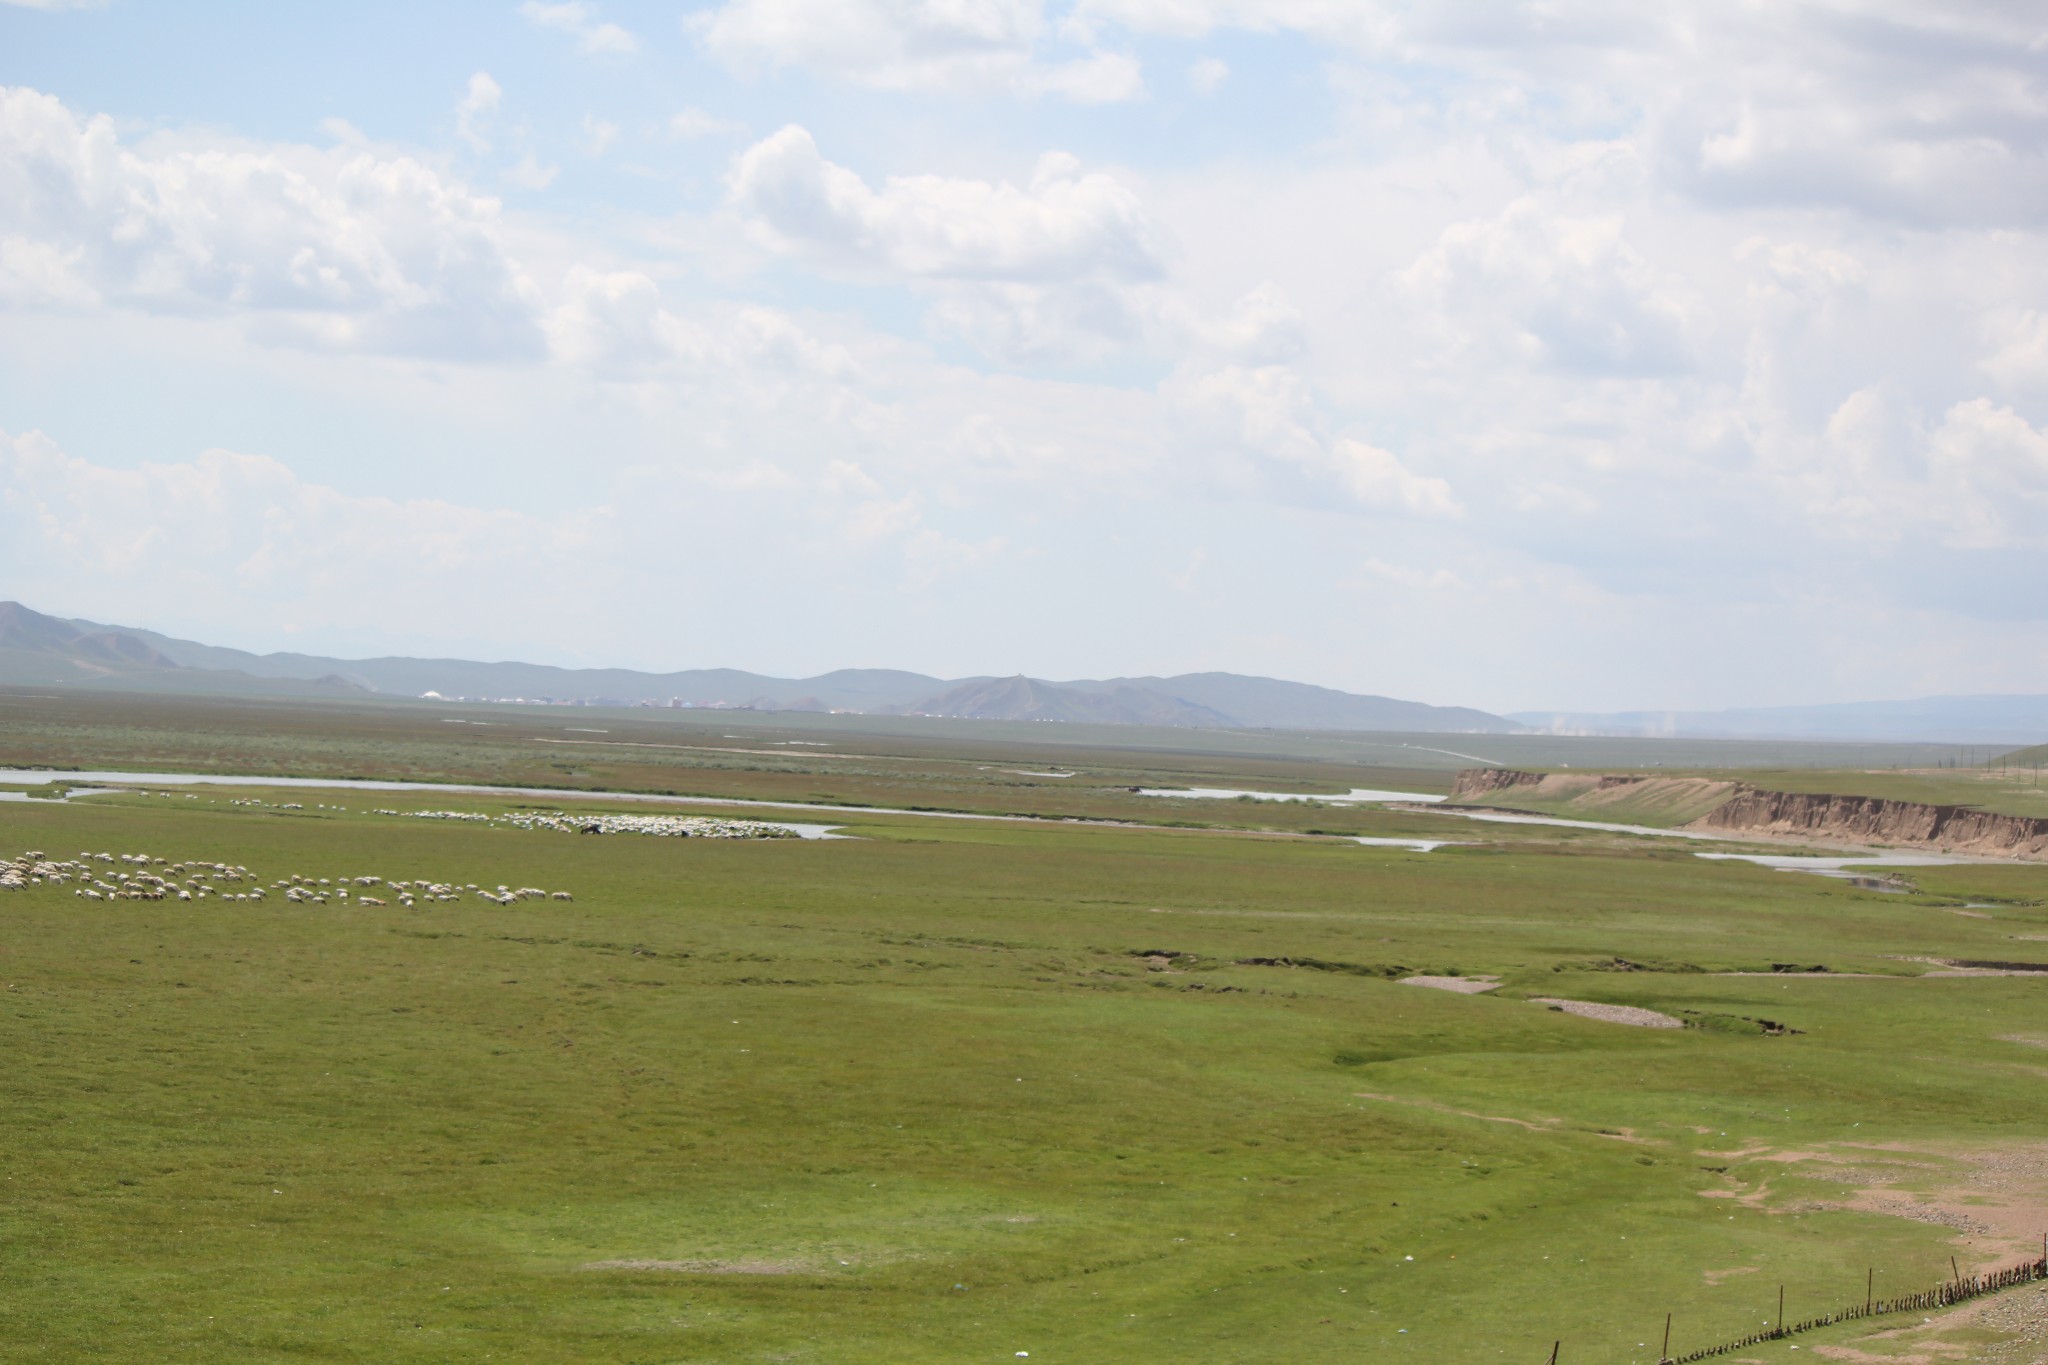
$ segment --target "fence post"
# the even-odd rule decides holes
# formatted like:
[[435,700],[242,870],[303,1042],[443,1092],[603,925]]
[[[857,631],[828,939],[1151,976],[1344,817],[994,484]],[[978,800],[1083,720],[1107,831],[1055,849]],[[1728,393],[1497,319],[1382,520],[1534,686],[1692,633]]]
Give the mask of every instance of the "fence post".
[[1664,1332],[1663,1347],[1660,1353],[1660,1365],[1664,1362],[1668,1362],[1670,1358],[1670,1341],[1672,1321],[1672,1314],[1668,1311]]

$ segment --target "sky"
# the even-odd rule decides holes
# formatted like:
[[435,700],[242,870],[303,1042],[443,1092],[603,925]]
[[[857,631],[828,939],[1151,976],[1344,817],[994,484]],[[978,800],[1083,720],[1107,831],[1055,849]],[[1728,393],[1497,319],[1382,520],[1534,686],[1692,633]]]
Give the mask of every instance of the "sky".
[[2010,3],[1543,0],[756,0],[300,5],[157,0],[0,0],[0,594],[46,610],[262,651],[437,655],[647,668],[734,667],[793,677],[849,666],[1063,678],[1231,670],[1489,710],[1707,708],[2048,688],[2048,10]]

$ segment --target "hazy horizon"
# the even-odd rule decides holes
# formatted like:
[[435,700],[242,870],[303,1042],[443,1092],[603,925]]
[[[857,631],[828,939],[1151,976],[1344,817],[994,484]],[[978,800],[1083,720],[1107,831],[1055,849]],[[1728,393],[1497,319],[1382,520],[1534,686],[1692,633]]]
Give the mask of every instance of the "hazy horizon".
[[931,6],[881,0],[290,7],[0,2],[0,592],[35,609],[257,652],[455,657],[659,671],[722,666],[793,678],[849,667],[1065,679],[1228,671],[1496,712],[1697,710],[2048,690],[2048,261],[2042,21],[2005,6],[1797,5],[1769,9],[1133,0]]

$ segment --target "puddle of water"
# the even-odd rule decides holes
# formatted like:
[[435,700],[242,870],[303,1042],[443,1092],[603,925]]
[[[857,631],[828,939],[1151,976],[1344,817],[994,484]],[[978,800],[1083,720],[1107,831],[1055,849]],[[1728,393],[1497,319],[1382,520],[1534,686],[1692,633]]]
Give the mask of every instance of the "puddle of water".
[[835,832],[841,827],[832,825],[762,821],[756,823],[793,832],[801,838],[822,840],[831,839],[852,839],[856,837]]
[[1881,853],[1852,856],[1815,856],[1741,853],[1701,852],[1694,856],[1710,860],[1741,861],[1775,869],[1853,875],[1849,870],[1876,867],[1920,867],[1957,865],[1977,860],[1941,854]]
[[1433,813],[1448,815],[1484,823],[1535,825],[1696,840],[1732,840],[1740,836],[1677,829],[1581,820],[1529,814],[1453,809],[1443,809]]
[[130,790],[126,788],[102,787],[78,787],[53,797],[37,797],[29,795],[26,791],[12,790],[0,790],[0,801],[51,801],[60,802],[67,799],[107,794],[120,794]]
[[[207,786],[374,791],[378,792],[529,797],[550,801],[594,800],[720,808],[743,808],[824,812],[842,816],[892,815],[964,820],[1014,822],[1020,817],[966,812],[951,812],[719,797],[694,797],[632,792],[410,782],[365,779],[276,777],[216,774],[7,770],[9,775],[32,779],[39,783],[54,780],[103,784],[131,784],[137,787],[202,787]],[[73,796],[127,789],[127,787],[97,787],[76,789]],[[839,826],[806,826],[802,828],[835,829]]]
[[1978,860],[1935,854],[1890,853],[1843,857],[1699,852],[1695,857],[1723,861],[1741,861],[1781,871],[1802,872],[1840,880],[1860,889],[1889,894],[1906,894],[1906,888],[1890,884],[1882,877],[1870,875],[1868,869],[1875,867],[1904,868],[1954,865]]
[[1374,804],[1390,802],[1437,803],[1447,800],[1446,796],[1420,793],[1355,789],[1341,795],[1199,788],[1181,789],[1160,789],[1140,788],[1136,794],[1155,797],[1230,800],[1248,797],[1255,800],[1283,802],[1315,801],[1333,805],[1352,804]]
[[1447,846],[1462,846],[1459,841],[1381,837],[1352,836],[1354,842],[1371,847],[1390,847],[1425,853]]

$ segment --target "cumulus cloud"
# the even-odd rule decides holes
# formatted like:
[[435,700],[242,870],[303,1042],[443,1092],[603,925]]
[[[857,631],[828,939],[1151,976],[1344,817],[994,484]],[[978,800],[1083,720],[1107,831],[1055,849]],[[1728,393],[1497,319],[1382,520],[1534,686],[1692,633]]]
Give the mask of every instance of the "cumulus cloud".
[[1045,282],[1095,277],[1126,280],[1154,278],[1162,271],[1158,242],[1135,193],[1106,173],[1085,173],[1073,157],[1054,152],[1042,157],[1029,184],[923,175],[890,177],[877,189],[852,170],[824,159],[809,131],[793,124],[747,149],[736,161],[731,178],[731,199],[769,229],[779,244],[837,266],[909,278]]
[[1391,101],[1403,126],[1490,109],[1494,118],[1527,123],[1538,110],[1640,125],[1643,149],[1670,188],[1722,206],[1826,206],[1868,216],[1925,223],[2023,224],[2037,221],[2048,196],[2048,165],[2035,152],[2048,137],[2048,109],[2039,61],[2042,26],[2028,8],[1984,0],[1934,7],[1898,0],[1854,0],[1761,6],[1698,0],[1648,7],[1593,0],[1505,6],[1446,0],[1401,5],[1333,0],[1080,0],[1070,22],[1098,34],[1111,30],[1195,40],[1225,30],[1297,33],[1330,45],[1375,74],[1361,83],[1375,102]]
[[457,134],[476,151],[489,150],[488,123],[502,101],[502,88],[488,72],[478,71],[470,77],[463,96],[457,106]]
[[631,55],[639,50],[639,40],[631,32],[616,24],[599,20],[594,6],[572,0],[562,3],[545,3],[541,0],[527,0],[520,7],[520,13],[536,26],[561,32],[574,37],[580,50],[588,54],[613,55]]
[[18,301],[56,307],[98,300],[136,310],[180,315],[238,313],[266,318],[268,331],[302,345],[472,358],[532,358],[539,350],[538,293],[506,251],[498,201],[475,194],[419,160],[346,149],[145,150],[124,145],[108,117],[81,119],[52,96],[17,88],[0,90],[0,287]]
[[[1465,509],[1445,480],[1416,473],[1393,453],[1355,437],[1332,436],[1309,383],[1290,366],[1268,365],[1256,367],[1232,366],[1175,376],[1162,394],[1174,414],[1183,444],[1234,463],[1240,481],[1290,474],[1341,488],[1355,506],[1373,511],[1433,518],[1456,518]],[[1233,473],[1227,468],[1220,473],[1228,481]]]
[[603,157],[621,133],[618,125],[599,118],[593,114],[586,114],[582,122],[586,150],[592,157]]
[[[2048,311],[2025,308],[1998,310],[1987,322],[1995,350],[1983,359],[1983,367],[1998,383],[2010,389],[2048,392]],[[0,260],[4,260],[4,248],[0,248]]]
[[1204,57],[1191,64],[1187,71],[1187,81],[1190,88],[1199,95],[1208,96],[1217,92],[1227,80],[1230,74],[1229,64],[1216,57]]
[[702,45],[723,63],[743,71],[797,66],[828,73],[874,89],[1060,96],[1079,103],[1101,103],[1132,99],[1143,91],[1142,72],[1130,56],[1096,49],[1063,60],[1042,55],[1050,34],[1042,0],[979,0],[971,4],[939,3],[934,0],[727,0],[688,22]]
[[1980,397],[1951,407],[1929,437],[1926,497],[1936,500],[1950,529],[1950,543],[1962,548],[1983,549],[2019,544],[2035,547],[2048,546],[2048,431],[2032,424],[2012,410]]
[[553,353],[572,364],[611,378],[635,378],[700,357],[704,347],[700,334],[666,309],[656,281],[638,271],[600,271],[580,264],[572,268],[563,284],[564,299],[551,314],[547,324]]
[[[30,91],[0,94],[0,308],[71,315],[15,323],[14,338],[69,334],[133,356],[232,324],[263,341],[480,362],[463,366],[321,365],[262,355],[254,367],[360,390],[372,423],[455,382],[509,431],[505,468],[538,481],[570,451],[634,464],[659,494],[616,501],[636,529],[605,553],[666,566],[680,524],[741,556],[769,540],[816,579],[813,544],[903,584],[995,583],[1028,558],[1143,523],[1159,540],[1085,561],[1088,576],[1151,580],[1189,552],[1165,534],[1228,498],[1237,552],[1213,535],[1201,595],[1221,600],[1281,561],[1298,582],[1371,549],[1364,579],[1475,612],[1512,565],[1517,607],[1485,624],[1548,646],[1604,612],[1677,647],[1686,613],[1721,609],[1766,640],[1773,620],[1849,619],[1892,648],[1897,602],[1953,619],[1995,596],[2009,619],[2032,621],[2048,516],[2048,275],[2041,223],[2047,100],[2030,20],[2011,6],[1852,0],[1781,6],[1260,0],[717,1],[688,26],[708,55],[736,69],[836,82],[830,136],[792,127],[762,139],[721,115],[621,89],[599,109],[639,135],[736,139],[723,199],[700,179],[712,148],[670,145],[670,165],[627,167],[657,188],[607,203],[609,176],[555,178],[545,217],[521,207],[554,173],[505,113],[511,99],[482,71],[416,151],[332,122],[318,147],[267,144],[206,130],[134,133]],[[1130,161],[1110,168],[1091,120],[1052,104],[1143,93],[1126,40],[1214,38],[1215,57],[1169,45],[1175,141],[1117,136]],[[1334,97],[1220,136],[1190,96],[1274,79],[1281,62]],[[1012,138],[991,153],[984,97],[1044,97],[1040,143],[1079,151],[1019,170]],[[188,486],[255,487],[276,470],[220,451],[150,493],[189,508]],[[579,104],[545,110],[554,158],[622,148]],[[565,47],[603,18],[588,5],[528,9]],[[1242,61],[1225,30],[1301,33]],[[1270,592],[1238,600],[1235,631],[1273,611]],[[83,561],[123,551],[78,527]],[[592,424],[551,446],[531,428]]]
[[1690,365],[1693,301],[1682,278],[1656,268],[1627,242],[1620,216],[1580,217],[1555,212],[1532,197],[1522,197],[1494,217],[1452,225],[1401,279],[1426,315],[1426,323],[1461,361],[1483,358],[1513,359],[1574,374],[1652,376],[1681,372]]

